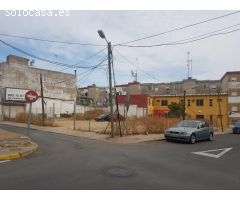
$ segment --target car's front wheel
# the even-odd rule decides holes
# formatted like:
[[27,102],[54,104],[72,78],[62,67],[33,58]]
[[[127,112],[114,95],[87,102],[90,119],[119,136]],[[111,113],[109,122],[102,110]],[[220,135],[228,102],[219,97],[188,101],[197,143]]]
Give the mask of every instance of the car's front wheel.
[[196,142],[196,138],[195,134],[192,134],[190,137],[190,143],[193,144]]
[[212,141],[213,139],[213,133],[210,133],[209,137],[209,141]]

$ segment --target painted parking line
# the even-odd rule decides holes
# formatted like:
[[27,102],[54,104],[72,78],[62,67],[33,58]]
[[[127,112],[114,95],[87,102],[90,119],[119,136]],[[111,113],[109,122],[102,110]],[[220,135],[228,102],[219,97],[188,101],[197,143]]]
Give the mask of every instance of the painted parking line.
[[4,161],[0,161],[0,164],[3,163],[10,161],[11,160],[2,160]]
[[[219,158],[231,150],[232,150],[232,147],[228,148],[224,148],[220,149],[209,150],[196,152],[192,152],[192,154],[196,154],[198,155],[210,157],[215,158]],[[216,155],[216,152],[220,152],[218,153]],[[215,151],[215,155],[214,153]]]

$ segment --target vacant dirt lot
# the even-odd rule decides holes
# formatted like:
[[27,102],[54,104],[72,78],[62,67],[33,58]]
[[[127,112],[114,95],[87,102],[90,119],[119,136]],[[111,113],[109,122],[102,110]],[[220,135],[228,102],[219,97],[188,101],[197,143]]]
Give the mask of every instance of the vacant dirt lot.
[[16,133],[7,131],[0,129],[0,140],[11,139],[13,139],[21,137],[22,136]]
[[[76,120],[76,128],[77,130],[88,131],[99,132],[103,132],[106,128],[108,124],[108,122],[97,122],[94,120]],[[54,122],[54,126],[61,127],[65,127],[71,129],[73,129],[74,124],[73,119],[55,119]]]
[[[129,134],[142,134],[159,133],[163,133],[165,129],[171,126],[176,123],[179,119],[169,119],[153,118],[149,119],[145,118],[139,119],[141,118],[131,118],[133,119],[129,119],[127,123],[127,127],[128,131],[126,133],[126,122],[121,122],[121,129],[122,133]],[[77,130],[86,131],[90,131],[95,132],[102,133],[106,130],[106,134],[110,132],[110,126],[109,122],[98,122],[94,120],[76,120],[76,128]],[[60,118],[62,119],[55,119],[53,125],[54,126],[60,127],[64,127],[68,129],[73,129],[74,123],[72,118],[64,118],[66,119]],[[118,135],[119,131],[119,125],[117,121],[114,126],[115,127],[115,131]],[[107,126],[108,126],[107,131],[106,128]]]

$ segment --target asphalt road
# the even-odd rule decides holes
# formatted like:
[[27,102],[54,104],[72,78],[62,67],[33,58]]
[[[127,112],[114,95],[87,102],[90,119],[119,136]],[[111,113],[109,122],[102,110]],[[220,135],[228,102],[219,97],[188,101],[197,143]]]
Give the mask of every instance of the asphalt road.
[[[108,189],[240,189],[240,135],[220,135],[215,137],[214,141],[210,142],[199,142],[193,145],[189,144],[159,141],[128,145],[106,143],[82,138],[32,130],[30,136],[32,140],[39,144],[39,150],[26,158],[0,163],[0,189]],[[204,151],[231,147],[231,150],[219,158],[215,158],[193,154],[192,152]],[[26,130],[22,128],[5,125],[0,125],[1,129],[16,131],[25,135]]]

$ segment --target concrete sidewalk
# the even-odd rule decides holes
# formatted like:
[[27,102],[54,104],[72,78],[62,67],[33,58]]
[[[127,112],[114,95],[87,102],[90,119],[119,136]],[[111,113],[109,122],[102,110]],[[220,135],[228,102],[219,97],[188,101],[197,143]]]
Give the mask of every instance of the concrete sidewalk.
[[[107,142],[123,144],[131,144],[143,142],[158,140],[160,140],[164,139],[164,135],[162,134],[157,134],[139,135],[127,135],[123,137],[116,136],[113,138],[106,134],[97,133],[93,132],[87,132],[76,130],[70,130],[64,127],[46,127],[34,125],[31,125],[31,129],[50,132],[60,134],[82,137],[95,140]],[[27,125],[23,123],[10,122],[6,121],[2,121],[0,124],[4,124],[9,125],[20,127],[26,127]]]
[[38,146],[37,144],[33,143],[30,139],[30,138],[20,135],[16,133],[7,131],[0,129],[0,160],[6,160],[20,158],[30,154],[31,153],[37,150]]
[[[31,125],[31,129],[50,132],[54,133],[67,135],[80,137],[107,142],[123,144],[131,144],[150,141],[163,140],[164,138],[164,134],[162,133],[158,134],[138,135],[127,135],[123,137],[115,136],[117,137],[111,138],[109,135],[92,132],[87,132],[70,130],[64,127],[46,127],[34,125]],[[10,122],[6,121],[2,121],[0,124],[4,124],[9,125],[20,127],[26,127],[27,125],[23,123]],[[213,134],[217,135],[222,134],[227,134],[231,132],[231,129],[227,129],[223,132],[216,132]]]

